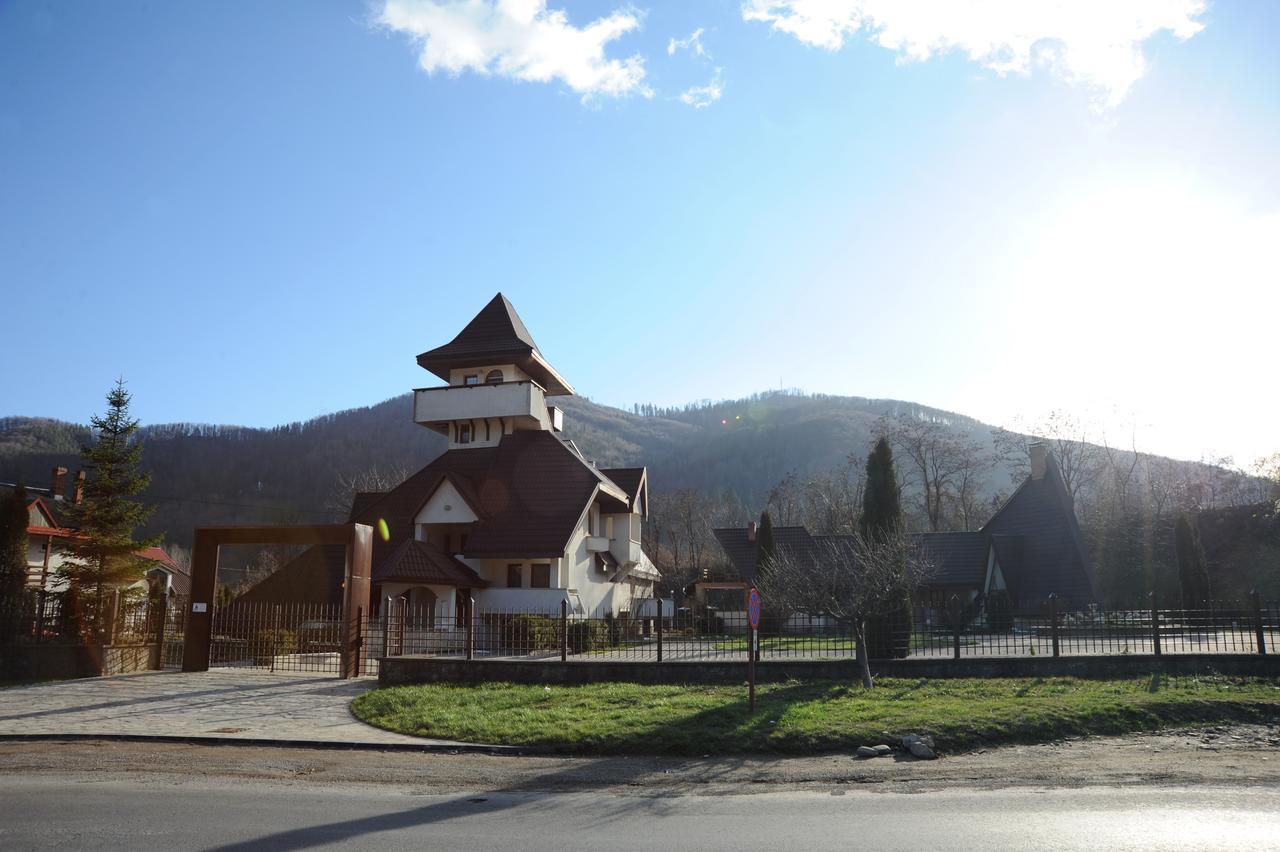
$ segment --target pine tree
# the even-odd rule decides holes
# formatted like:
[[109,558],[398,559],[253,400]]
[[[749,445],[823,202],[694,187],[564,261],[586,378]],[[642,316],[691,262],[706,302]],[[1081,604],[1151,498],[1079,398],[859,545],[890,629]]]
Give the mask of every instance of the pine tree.
[[859,530],[865,538],[882,541],[894,533],[901,530],[903,521],[900,488],[898,483],[891,446],[883,435],[876,443],[866,462],[866,481],[862,514],[859,520]]
[[772,561],[776,554],[776,548],[772,520],[767,508],[761,514],[756,537],[756,571],[757,579],[768,573]]
[[[859,519],[859,533],[870,544],[883,544],[902,532],[903,522],[900,491],[891,446],[885,436],[878,439],[866,462],[866,485],[863,503],[863,512]],[[881,613],[868,615],[865,632],[868,657],[877,659],[906,657],[909,648],[912,619],[911,588],[903,588],[896,594],[896,601],[888,604]]]
[[1175,552],[1183,606],[1184,609],[1204,609],[1208,607],[1211,589],[1209,576],[1205,556],[1198,532],[1198,525],[1195,518],[1184,513],[1179,516],[1175,524],[1174,535]]
[[139,470],[142,446],[135,438],[139,422],[129,417],[130,396],[121,378],[107,396],[108,410],[104,417],[95,416],[90,420],[97,439],[82,448],[81,457],[94,474],[86,481],[82,501],[69,507],[69,521],[80,531],[72,546],[72,555],[58,572],[67,585],[67,601],[81,624],[91,630],[98,627],[105,599],[114,590],[142,580],[147,562],[134,554],[140,549],[158,544],[160,537],[138,540],[134,538],[134,530],[146,522],[152,510],[135,499],[149,484],[150,477]]
[[19,483],[6,499],[0,499],[0,636],[7,633],[19,622],[27,576],[28,526],[27,496],[23,484]]

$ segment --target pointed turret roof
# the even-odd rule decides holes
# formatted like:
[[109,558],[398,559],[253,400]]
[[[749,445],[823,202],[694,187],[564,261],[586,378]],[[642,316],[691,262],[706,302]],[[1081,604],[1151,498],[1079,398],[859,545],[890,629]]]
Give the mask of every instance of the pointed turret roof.
[[532,337],[510,301],[499,292],[467,325],[451,342],[416,356],[420,366],[447,381],[452,369],[507,363],[514,363],[540,383],[548,395],[573,394],[573,389],[544,359]]

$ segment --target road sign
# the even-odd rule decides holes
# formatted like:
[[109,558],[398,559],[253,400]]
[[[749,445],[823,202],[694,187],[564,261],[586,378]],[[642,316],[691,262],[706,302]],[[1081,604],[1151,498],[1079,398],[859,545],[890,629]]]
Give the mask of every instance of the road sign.
[[754,630],[759,628],[761,603],[760,595],[755,587],[750,589],[747,608],[748,612],[749,626]]

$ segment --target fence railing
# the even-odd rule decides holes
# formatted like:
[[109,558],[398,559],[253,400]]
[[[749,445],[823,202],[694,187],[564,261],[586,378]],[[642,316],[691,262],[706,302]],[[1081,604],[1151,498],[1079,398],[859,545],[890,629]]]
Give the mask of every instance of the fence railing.
[[160,628],[174,607],[170,600],[132,597],[116,592],[73,599],[62,593],[43,592],[25,592],[20,597],[0,602],[0,642],[12,644],[90,644],[97,645],[142,644],[157,641],[160,635]]
[[[921,607],[876,616],[868,621],[866,639],[869,658],[969,658],[1200,654],[1268,654],[1280,649],[1280,605],[1263,603],[1255,597],[1241,602],[1214,602],[1199,608],[1059,609],[1055,600],[1046,600],[1038,614],[972,615],[959,606]],[[480,610],[447,615],[395,602],[365,624],[363,650],[367,658],[416,655],[463,659],[487,658],[620,661],[693,661],[746,660],[749,632],[745,613],[696,613],[683,609],[663,618],[583,617],[565,611],[559,614]],[[857,656],[857,636],[849,620],[807,613],[770,613],[761,617],[757,659],[837,659]]]

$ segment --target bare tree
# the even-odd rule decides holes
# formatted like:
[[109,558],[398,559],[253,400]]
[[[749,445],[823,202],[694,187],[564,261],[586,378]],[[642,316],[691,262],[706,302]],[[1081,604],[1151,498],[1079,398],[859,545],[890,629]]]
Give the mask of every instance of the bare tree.
[[873,682],[867,652],[867,619],[892,613],[899,607],[902,597],[918,587],[933,574],[933,567],[920,550],[906,535],[898,533],[880,538],[869,538],[856,533],[846,536],[819,537],[813,540],[813,549],[803,552],[781,547],[775,556],[773,569],[763,581],[762,593],[771,601],[793,610],[817,614],[824,613],[851,624],[855,633],[857,653],[863,687],[872,688]]
[[805,482],[802,490],[800,520],[812,534],[848,534],[855,531],[861,510],[865,482],[864,459],[850,453],[843,464],[828,471],[813,475]]
[[1091,488],[1105,463],[1103,451],[1094,441],[1094,437],[1079,418],[1066,412],[1054,410],[1043,419],[1029,423],[1014,421],[1020,431],[997,429],[993,434],[997,458],[1009,467],[1015,483],[1020,483],[1029,473],[1029,463],[1026,449],[1029,437],[1047,444],[1057,463],[1065,486],[1073,501],[1085,490]]
[[980,485],[992,463],[991,458],[969,432],[959,432],[947,422],[905,411],[891,420],[882,420],[880,426],[898,451],[899,458],[903,459],[902,469],[910,471],[913,490],[917,492],[930,529],[934,531],[941,530],[949,508],[967,503],[971,512],[976,508]]
[[325,502],[326,509],[345,516],[350,512],[356,492],[386,492],[402,483],[410,475],[408,469],[402,466],[394,466],[383,468],[374,465],[362,470],[339,473]]

